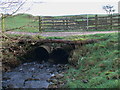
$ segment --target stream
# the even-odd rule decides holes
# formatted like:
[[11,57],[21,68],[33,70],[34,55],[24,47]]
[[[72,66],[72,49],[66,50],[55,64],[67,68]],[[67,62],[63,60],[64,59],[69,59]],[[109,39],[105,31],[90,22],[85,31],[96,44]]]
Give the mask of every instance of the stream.
[[4,72],[3,75],[3,79],[2,83],[3,89],[10,88],[55,88],[60,87],[64,85],[64,82],[59,82],[59,79],[63,78],[64,76],[63,74],[64,72],[67,68],[67,64],[54,64],[47,62],[37,63],[39,62],[32,62],[28,63],[24,63],[18,67],[17,67],[11,71],[9,72]]

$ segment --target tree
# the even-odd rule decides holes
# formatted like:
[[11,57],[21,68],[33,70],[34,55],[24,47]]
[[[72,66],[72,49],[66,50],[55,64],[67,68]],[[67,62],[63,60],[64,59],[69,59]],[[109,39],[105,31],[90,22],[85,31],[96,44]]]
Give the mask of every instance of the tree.
[[14,14],[19,10],[20,10],[23,5],[24,5],[27,0],[1,0],[0,3],[0,11],[2,16],[1,17],[1,24],[2,30],[3,32],[5,27],[3,26],[5,26],[4,23],[4,18],[5,18],[9,15],[13,15]]
[[5,14],[12,14],[10,15],[15,14],[19,9],[20,11],[20,9],[24,4],[27,0],[1,0],[0,3],[0,11]]
[[103,5],[103,9],[109,14],[113,14],[111,13],[115,12],[114,6],[109,5],[105,5],[104,7]]

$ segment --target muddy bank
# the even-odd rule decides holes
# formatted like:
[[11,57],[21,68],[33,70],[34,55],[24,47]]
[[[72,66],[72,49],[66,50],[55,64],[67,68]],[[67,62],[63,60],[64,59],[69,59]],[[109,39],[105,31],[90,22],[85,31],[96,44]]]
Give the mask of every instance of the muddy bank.
[[[29,37],[22,37],[18,39],[19,38],[9,37],[4,37],[3,35],[3,40],[2,45],[3,43],[2,52],[3,57],[2,62],[2,70],[3,74],[2,81],[2,87],[6,89],[7,88],[56,88],[61,87],[66,83],[62,81],[59,80],[65,76],[63,75],[67,68],[67,65],[65,64],[54,64],[53,62],[51,63],[46,60],[47,59],[49,58],[49,50],[44,47],[41,46],[41,43],[36,45],[36,41],[33,38]],[[23,38],[27,40],[27,38],[30,38],[30,41],[26,42],[21,42],[19,41]],[[33,53],[31,52],[32,50],[33,52]],[[25,57],[26,55],[26,59]]]
[[[2,57],[3,55],[2,62],[2,71],[6,72],[7,71],[11,71],[11,69],[12,69],[22,64],[22,63],[34,61],[38,61],[40,62],[44,60],[45,61],[49,61],[50,59],[50,62],[59,63],[68,63],[68,61],[69,53],[65,51],[67,50],[62,47],[63,48],[59,49],[53,51],[56,47],[61,46],[61,44],[57,44],[53,43],[49,44],[49,43],[44,44],[40,42],[37,42],[36,39],[32,39],[36,37],[30,37],[26,36],[26,37],[20,37],[22,38],[18,39],[15,37],[7,38],[9,37],[3,37],[4,41],[3,39],[2,45],[3,45],[1,52],[2,50]],[[23,40],[23,38],[24,38],[25,41],[20,42],[22,41],[21,40]],[[27,39],[28,37],[29,39],[29,40]],[[63,55],[64,54],[66,55]]]
[[64,77],[63,73],[68,69],[68,65],[66,64],[67,65],[61,64],[53,64],[46,62],[39,63],[37,62],[31,62],[29,63],[24,63],[18,67],[17,67],[11,71],[9,72],[4,72],[3,75],[3,80],[2,82],[3,88],[59,88],[61,87],[66,83],[59,80],[60,79]]

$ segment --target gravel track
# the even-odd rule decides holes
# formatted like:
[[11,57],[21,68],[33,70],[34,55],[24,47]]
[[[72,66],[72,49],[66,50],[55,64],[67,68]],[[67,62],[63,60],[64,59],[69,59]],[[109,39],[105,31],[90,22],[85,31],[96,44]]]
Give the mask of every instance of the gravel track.
[[63,37],[68,36],[81,35],[86,35],[95,34],[99,34],[112,33],[116,33],[119,31],[94,31],[88,32],[90,31],[86,32],[45,32],[37,33],[23,32],[9,31],[8,31],[4,33],[11,34],[24,35],[40,35],[46,37]]

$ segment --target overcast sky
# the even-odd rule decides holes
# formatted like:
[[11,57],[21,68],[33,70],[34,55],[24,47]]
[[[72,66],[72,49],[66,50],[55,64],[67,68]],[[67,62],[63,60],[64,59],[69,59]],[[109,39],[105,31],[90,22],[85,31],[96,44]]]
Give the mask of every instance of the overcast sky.
[[118,2],[120,0],[27,0],[30,1],[38,1],[51,2]]
[[23,5],[23,8],[17,13],[26,13],[31,14],[37,16],[37,15],[46,16],[54,16],[69,15],[73,15],[88,14],[106,14],[106,12],[101,8],[105,5],[110,5],[114,6],[115,11],[116,9],[115,13],[118,13],[118,1],[120,0],[27,0],[26,4]]

